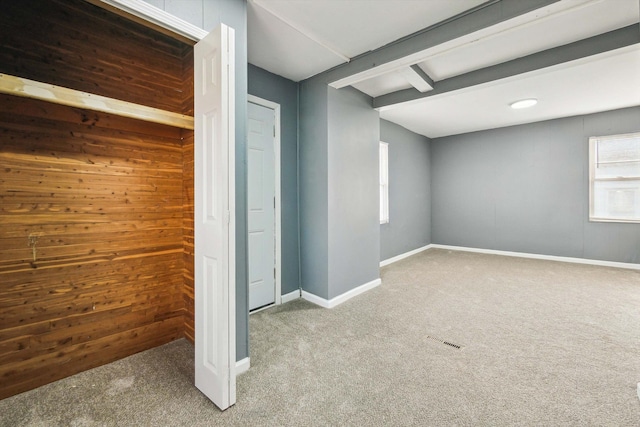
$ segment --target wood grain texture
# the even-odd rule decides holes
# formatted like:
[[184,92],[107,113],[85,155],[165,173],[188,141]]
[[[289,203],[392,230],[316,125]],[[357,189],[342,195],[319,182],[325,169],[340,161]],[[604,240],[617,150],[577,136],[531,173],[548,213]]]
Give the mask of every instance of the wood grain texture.
[[0,73],[0,93],[47,101],[63,105],[111,114],[188,129],[193,129],[193,117],[115,99],[27,79]]
[[[183,242],[184,282],[183,295],[185,307],[184,326],[185,337],[194,344],[195,331],[194,280],[195,275],[194,240],[194,132],[189,130],[182,130],[183,146]],[[193,66],[193,48],[189,47],[184,50],[183,69],[183,93],[188,94],[183,101],[183,114],[194,115],[193,84],[194,77]]]
[[[193,337],[193,131],[21,97],[0,94],[0,399],[182,337]],[[24,2],[7,2],[0,18],[0,71],[19,76],[185,114],[193,113],[192,48],[79,0],[31,0]]]
[[[136,132],[131,119],[111,117],[103,122],[102,117],[88,125],[82,121],[87,112],[44,102],[6,96],[0,101],[0,248],[0,399],[10,395],[181,337],[184,333],[184,228],[182,143],[179,130],[160,125],[144,126],[144,133]],[[30,105],[23,115],[21,105]]]
[[185,45],[177,40],[149,29],[81,0],[29,0],[3,2],[0,17],[0,72],[33,80],[148,106],[182,114],[182,57]]
[[193,131],[184,131],[184,169],[183,180],[184,186],[183,190],[184,200],[183,204],[184,208],[183,215],[183,247],[184,281],[183,296],[185,307],[185,337],[194,344],[195,313],[194,298],[195,257],[194,233],[194,141]]

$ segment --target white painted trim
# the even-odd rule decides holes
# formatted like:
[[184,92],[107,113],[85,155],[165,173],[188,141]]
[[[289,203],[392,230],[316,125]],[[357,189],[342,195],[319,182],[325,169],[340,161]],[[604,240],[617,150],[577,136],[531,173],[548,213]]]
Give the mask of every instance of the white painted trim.
[[[589,138],[589,222],[632,223],[640,223],[640,218],[628,219],[610,217],[599,217],[595,216],[595,199],[594,188],[596,180],[596,173],[597,155],[598,151],[597,147],[599,142],[613,139],[632,138],[636,138],[640,137],[640,132],[634,132],[634,133],[600,136],[593,136]],[[629,178],[618,177],[621,180]]]
[[236,376],[238,376],[249,370],[250,366],[250,359],[251,358],[247,357],[241,360],[237,361],[236,360],[235,369],[236,373],[235,371]]
[[429,246],[435,249],[441,249],[489,254],[505,256],[525,258],[545,260],[581,264],[611,267],[636,270],[640,270],[640,264],[598,260],[578,258],[546,255],[505,251],[464,247],[447,245],[433,244]]
[[292,292],[285,294],[281,296],[281,303],[283,304],[300,298],[301,296],[301,292],[299,289]]
[[[235,73],[236,54],[235,50],[236,42],[234,29],[223,24],[219,24],[221,28],[227,31],[227,75],[228,82],[226,86],[228,103],[228,122],[227,126],[229,146],[228,151],[228,189],[229,223],[228,227],[229,239],[228,248],[229,252],[228,259],[228,287],[229,321],[228,340],[230,360],[236,360],[236,221],[236,159],[235,144],[236,136],[235,132],[236,126],[236,101],[235,90],[236,86]],[[229,404],[232,405],[236,403],[237,384],[235,378],[235,365],[229,362]],[[198,132],[197,128],[194,132]]]
[[366,283],[329,300],[317,296],[303,290],[301,292],[302,298],[308,301],[325,308],[333,308],[340,304],[381,284],[381,279],[379,278],[367,283]]
[[401,260],[419,253],[429,249],[434,246],[430,244],[425,246],[424,246],[407,252],[387,259],[380,262],[380,267],[384,267],[385,266]]
[[[300,290],[297,290],[290,293],[281,296],[280,298],[281,304],[292,301],[296,299],[300,298]],[[277,304],[273,303],[250,311],[250,315],[252,315],[258,313],[262,311],[276,306]]]
[[260,312],[273,307],[277,304],[273,303],[266,305],[249,311],[249,315],[251,316],[252,315]]
[[274,123],[275,129],[274,142],[275,196],[276,201],[275,206],[275,267],[276,271],[275,286],[275,305],[281,304],[282,270],[281,236],[282,232],[281,215],[281,108],[280,104],[248,94],[247,96],[248,102],[274,110]]
[[389,143],[383,141],[379,141],[379,171],[380,201],[380,225],[390,223],[389,194]]
[[280,104],[249,94],[247,96],[248,102],[249,102],[269,108],[275,110],[277,109],[279,111],[280,108]]
[[331,308],[330,305],[330,301],[326,299],[319,297],[304,290],[301,290],[301,298],[308,301],[325,308]]
[[194,41],[199,41],[206,36],[208,32],[163,10],[156,7],[142,0],[98,0],[103,3],[118,9],[159,26]]

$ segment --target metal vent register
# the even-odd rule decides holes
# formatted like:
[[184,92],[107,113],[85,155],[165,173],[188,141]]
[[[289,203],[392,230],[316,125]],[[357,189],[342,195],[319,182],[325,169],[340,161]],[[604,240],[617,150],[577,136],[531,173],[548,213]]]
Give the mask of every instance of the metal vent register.
[[429,335],[428,334],[426,338],[439,343],[446,345],[459,350],[462,349],[462,346],[433,336]]

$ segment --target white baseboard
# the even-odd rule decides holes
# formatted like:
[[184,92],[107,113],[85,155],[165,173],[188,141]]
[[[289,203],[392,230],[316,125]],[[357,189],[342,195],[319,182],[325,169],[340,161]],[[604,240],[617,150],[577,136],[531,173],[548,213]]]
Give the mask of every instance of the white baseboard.
[[431,248],[433,246],[430,244],[410,251],[387,259],[380,262],[380,267],[382,267],[401,260]]
[[325,308],[330,308],[329,305],[329,300],[324,299],[308,292],[301,290],[301,296],[303,299],[308,301]]
[[235,366],[236,372],[236,376],[237,376],[249,370],[250,366],[250,359],[251,358],[247,357],[243,359],[236,362],[236,368]]
[[280,296],[280,303],[272,303],[268,305],[250,311],[250,315],[252,315],[271,308],[284,303],[300,298],[301,294],[301,290],[297,290],[290,293]]
[[637,270],[640,270],[640,264],[598,260],[579,258],[537,254],[485,249],[473,248],[447,245],[431,244],[430,248],[480,253],[514,257],[537,259],[591,265],[612,267]]
[[292,292],[285,294],[281,296],[281,303],[283,304],[292,301],[301,297],[301,292],[299,289]]
[[377,286],[381,284],[381,279],[379,278],[367,283],[366,283],[329,300],[317,296],[303,290],[301,292],[302,298],[308,301],[325,308],[333,308],[342,303]]

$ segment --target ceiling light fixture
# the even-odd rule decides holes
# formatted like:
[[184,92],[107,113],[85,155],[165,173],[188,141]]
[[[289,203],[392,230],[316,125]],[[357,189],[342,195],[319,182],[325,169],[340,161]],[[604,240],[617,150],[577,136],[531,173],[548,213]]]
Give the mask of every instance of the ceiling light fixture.
[[519,109],[528,108],[533,106],[537,104],[537,99],[533,98],[529,98],[531,99],[525,99],[517,101],[514,102],[510,104],[510,107],[514,109]]

